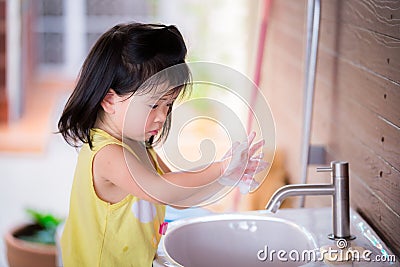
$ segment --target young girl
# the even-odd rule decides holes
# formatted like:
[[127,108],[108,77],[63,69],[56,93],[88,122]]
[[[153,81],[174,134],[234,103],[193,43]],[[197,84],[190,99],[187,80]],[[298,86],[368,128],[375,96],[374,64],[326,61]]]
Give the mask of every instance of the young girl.
[[[131,23],[117,25],[102,35],[93,47],[84,63],[74,91],[68,101],[58,124],[59,130],[67,142],[74,146],[82,146],[80,150],[71,193],[70,209],[61,240],[62,258],[65,267],[88,266],[151,266],[156,252],[165,215],[165,204],[178,205],[188,199],[203,198],[218,191],[225,184],[235,184],[236,179],[248,179],[266,167],[260,156],[255,156],[256,151],[263,146],[263,141],[251,146],[255,135],[251,134],[248,140],[232,147],[224,159],[196,171],[171,172],[152,149],[152,144],[162,142],[167,135],[171,122],[170,114],[173,102],[179,94],[184,94],[190,81],[190,71],[185,63],[186,47],[181,34],[175,26]],[[164,71],[154,82],[148,82],[150,77]],[[176,67],[176,71],[164,72],[171,67]],[[133,120],[127,114],[128,110],[134,116]]]

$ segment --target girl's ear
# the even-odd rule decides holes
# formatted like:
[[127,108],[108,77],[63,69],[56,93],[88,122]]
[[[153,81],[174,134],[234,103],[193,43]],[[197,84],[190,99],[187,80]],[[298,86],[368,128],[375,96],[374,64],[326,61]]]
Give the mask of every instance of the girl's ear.
[[106,95],[103,99],[101,103],[101,105],[103,109],[106,113],[113,114],[115,113],[115,104],[117,95],[113,89],[109,89],[108,93]]

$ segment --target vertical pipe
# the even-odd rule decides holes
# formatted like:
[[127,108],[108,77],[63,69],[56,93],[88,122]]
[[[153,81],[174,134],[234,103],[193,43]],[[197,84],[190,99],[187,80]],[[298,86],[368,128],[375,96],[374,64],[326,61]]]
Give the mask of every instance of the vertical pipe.
[[[316,68],[318,44],[320,17],[320,0],[309,0],[307,10],[307,34],[306,57],[305,74],[304,111],[303,134],[301,157],[301,183],[304,184],[307,182],[307,172],[309,152],[309,147],[311,136],[311,129],[313,106],[314,90],[315,84]],[[304,207],[305,201],[305,196],[301,196],[300,207]]]
[[348,162],[332,162],[332,176],[333,182],[335,189],[335,193],[333,196],[333,238],[350,238],[350,218],[349,195],[349,166]]

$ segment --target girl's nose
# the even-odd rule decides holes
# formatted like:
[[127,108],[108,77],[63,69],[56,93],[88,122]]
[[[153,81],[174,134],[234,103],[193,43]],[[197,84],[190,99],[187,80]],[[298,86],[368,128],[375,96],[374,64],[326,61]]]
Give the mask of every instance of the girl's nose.
[[159,107],[157,110],[156,114],[155,119],[154,121],[158,123],[164,123],[166,119],[168,112],[168,107]]

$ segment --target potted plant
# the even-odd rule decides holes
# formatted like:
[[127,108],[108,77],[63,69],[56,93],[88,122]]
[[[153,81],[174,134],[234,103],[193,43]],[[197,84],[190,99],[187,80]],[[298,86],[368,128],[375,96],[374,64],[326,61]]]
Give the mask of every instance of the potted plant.
[[55,235],[57,227],[62,220],[51,214],[38,212],[32,209],[26,209],[27,213],[31,216],[32,222],[13,228],[6,234],[5,239],[9,267],[56,267],[56,261],[57,251],[55,243]]

